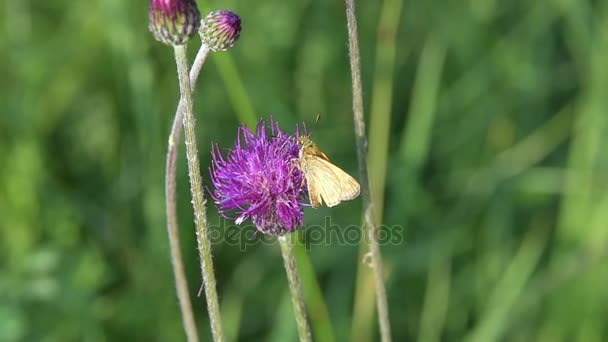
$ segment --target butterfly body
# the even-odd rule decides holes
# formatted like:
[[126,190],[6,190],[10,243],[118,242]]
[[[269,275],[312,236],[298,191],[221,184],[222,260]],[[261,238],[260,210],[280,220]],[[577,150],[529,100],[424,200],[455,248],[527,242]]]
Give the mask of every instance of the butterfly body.
[[329,158],[316,146],[308,136],[302,136],[297,140],[300,148],[299,155],[299,164],[306,180],[311,206],[316,209],[324,203],[329,207],[335,206],[343,201],[355,199],[360,194],[360,185],[354,178],[338,167],[330,162]]

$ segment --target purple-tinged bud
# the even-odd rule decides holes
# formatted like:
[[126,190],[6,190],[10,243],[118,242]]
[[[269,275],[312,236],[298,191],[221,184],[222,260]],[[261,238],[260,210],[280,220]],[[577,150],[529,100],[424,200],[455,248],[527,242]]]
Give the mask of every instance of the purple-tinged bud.
[[199,32],[203,43],[207,45],[212,51],[224,51],[232,47],[236,43],[239,38],[241,30],[241,20],[239,16],[232,12],[224,10],[211,11],[202,21]]
[[174,46],[183,45],[198,31],[201,16],[195,0],[151,0],[149,12],[149,29],[153,34],[155,39],[165,44]]

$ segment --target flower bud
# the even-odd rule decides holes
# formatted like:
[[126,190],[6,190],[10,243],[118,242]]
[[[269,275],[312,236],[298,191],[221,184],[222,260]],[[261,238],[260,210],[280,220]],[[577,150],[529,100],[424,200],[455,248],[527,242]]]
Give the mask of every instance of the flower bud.
[[202,21],[199,32],[203,43],[207,45],[212,51],[224,51],[232,47],[236,43],[239,38],[241,29],[241,20],[239,16],[232,12],[224,10],[211,11]]
[[155,39],[165,44],[174,46],[183,45],[197,32],[200,24],[200,14],[195,0],[151,0],[149,12],[149,29],[153,34]]

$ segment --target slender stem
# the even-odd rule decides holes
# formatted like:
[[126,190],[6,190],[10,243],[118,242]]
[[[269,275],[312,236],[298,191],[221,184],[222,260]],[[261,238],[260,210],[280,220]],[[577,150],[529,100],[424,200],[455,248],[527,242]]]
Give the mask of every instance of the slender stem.
[[[168,160],[170,155],[175,160],[177,156],[177,152],[176,145],[179,140],[181,135],[182,121],[184,102],[183,98],[181,98],[175,114],[169,141]],[[196,85],[201,69],[209,54],[210,50],[205,44],[202,44],[196,56],[189,74],[191,89],[192,94],[196,87]],[[175,171],[174,167],[171,171]]]
[[205,200],[203,196],[202,179],[200,173],[200,164],[198,158],[198,154],[192,96],[189,76],[188,73],[188,64],[185,46],[176,46],[174,49],[183,104],[183,123],[185,135],[185,140],[192,199],[195,218],[196,232],[203,280],[210,322],[214,341],[224,341],[217,293],[216,290],[216,282],[212,264],[211,249],[211,244],[207,234],[207,224],[206,217]]
[[383,262],[379,246],[377,233],[378,227],[375,221],[373,204],[370,195],[367,164],[367,141],[365,133],[365,127],[362,94],[360,63],[360,56],[359,52],[357,27],[354,4],[354,0],[345,0],[346,10],[352,85],[354,122],[357,145],[357,152],[360,176],[361,190],[364,208],[364,221],[370,249],[376,295],[376,301],[378,310],[381,339],[383,342],[387,342],[391,341],[390,325],[386,292],[384,282]]
[[[185,330],[188,342],[198,342],[199,340],[187,284],[187,280],[184,269],[179,238],[179,233],[176,203],[176,163],[178,150],[177,146],[180,139],[182,124],[182,111],[184,106],[184,102],[181,98],[175,115],[174,120],[169,138],[166,163],[166,176],[165,180],[166,204],[167,228],[170,246],[170,251],[176,285],[176,289]],[[209,49],[203,44],[198,52],[192,68],[190,72],[190,83],[193,91],[202,66],[208,55]]]
[[184,328],[188,342],[198,342],[199,340],[187,284],[180,247],[178,223],[176,212],[176,183],[175,179],[176,159],[177,155],[174,141],[176,129],[179,136],[181,130],[173,127],[169,140],[169,144],[166,165],[166,177],[165,181],[166,201],[167,225],[170,247],[170,251],[173,268],[177,294],[183,321]]
[[[375,63],[374,70],[374,80],[372,84],[368,134],[369,141],[368,160],[370,186],[376,221],[378,225],[383,222],[384,200],[389,152],[389,141],[391,121],[397,51],[397,43],[399,28],[402,22],[401,15],[404,0],[383,0],[382,6],[377,26]],[[362,261],[357,267],[356,285],[351,328],[351,337],[354,342],[368,341],[372,339],[374,328],[375,301],[374,292],[368,291],[373,285],[373,271]],[[359,249],[359,256],[363,257],[369,250],[368,243],[361,243]],[[399,59],[407,59],[407,53],[402,55]]]
[[302,342],[308,342],[312,341],[311,337],[310,328],[307,321],[305,305],[299,277],[296,264],[292,241],[290,241],[290,234],[286,235],[280,236],[278,238],[280,245],[285,269],[287,274],[294,313],[297,325],[299,340]]

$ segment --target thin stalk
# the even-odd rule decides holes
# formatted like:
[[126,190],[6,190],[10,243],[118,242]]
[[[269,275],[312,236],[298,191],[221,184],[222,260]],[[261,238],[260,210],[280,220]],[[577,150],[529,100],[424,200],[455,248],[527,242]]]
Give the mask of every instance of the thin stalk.
[[370,185],[374,203],[377,222],[383,222],[384,192],[386,181],[386,172],[388,161],[389,142],[393,93],[393,87],[395,72],[395,64],[397,53],[397,37],[403,4],[403,0],[384,0],[382,7],[380,19],[377,26],[376,45],[376,55],[371,103],[369,135],[369,161]]
[[[195,342],[199,341],[198,335],[187,284],[187,280],[184,269],[179,238],[179,233],[176,203],[176,165],[178,149],[177,146],[181,136],[182,118],[182,113],[184,106],[184,102],[181,97],[174,119],[168,142],[168,146],[166,164],[166,176],[165,181],[166,203],[167,228],[169,240],[171,259],[173,268],[177,294],[185,330],[188,342]],[[209,49],[203,44],[198,52],[192,68],[190,72],[190,83],[193,91],[202,66],[208,55]]]
[[360,67],[360,58],[354,0],[345,0],[346,10],[352,85],[354,124],[357,146],[357,154],[359,167],[361,188],[364,210],[364,227],[369,243],[376,295],[376,300],[381,338],[382,342],[387,342],[391,341],[390,325],[387,300],[384,279],[383,263],[378,240],[378,227],[375,220],[373,203],[370,194],[367,165],[367,141],[365,133],[365,128]]
[[207,303],[208,312],[214,341],[222,341],[224,340],[216,286],[216,282],[212,264],[211,249],[211,244],[207,234],[207,225],[205,204],[205,200],[203,195],[202,180],[200,173],[195,125],[195,120],[193,112],[193,104],[190,80],[188,73],[188,64],[185,46],[176,46],[174,49],[179,80],[181,96],[183,103],[183,122],[187,157],[193,207],[195,218],[196,232],[204,287]]
[[[404,0],[383,0],[380,18],[377,25],[374,79],[372,86],[370,111],[368,164],[369,170],[370,190],[375,211],[376,223],[380,225],[383,221],[384,201],[386,182],[386,174],[388,162],[392,104],[397,51],[397,40],[403,4]],[[375,307],[374,293],[370,293],[368,284],[373,284],[373,277],[372,270],[364,263],[358,263],[356,275],[355,293],[351,329],[351,338],[353,342],[364,342],[372,339],[374,323],[373,319]],[[366,243],[361,243],[359,247],[359,256],[363,257],[369,249]],[[405,55],[400,59],[406,59]]]
[[287,274],[294,313],[297,325],[299,340],[302,342],[312,342],[310,328],[307,321],[306,312],[303,295],[297,269],[296,261],[292,242],[290,240],[290,234],[286,235],[280,236],[278,238],[280,245],[285,269]]
[[426,288],[420,318],[419,328],[417,341],[424,342],[430,342],[441,341],[441,338],[448,313],[448,306],[450,294],[452,252],[451,240],[446,243],[435,243],[432,247]]
[[481,318],[474,328],[463,340],[468,342],[485,341],[496,341],[500,340],[504,337],[504,333],[510,319],[511,311],[524,294],[526,286],[543,254],[543,252],[548,241],[548,233],[544,226],[538,226],[540,227],[528,230],[518,250],[512,258],[510,263],[503,272],[502,278],[497,283],[492,293],[486,299],[480,315]]

